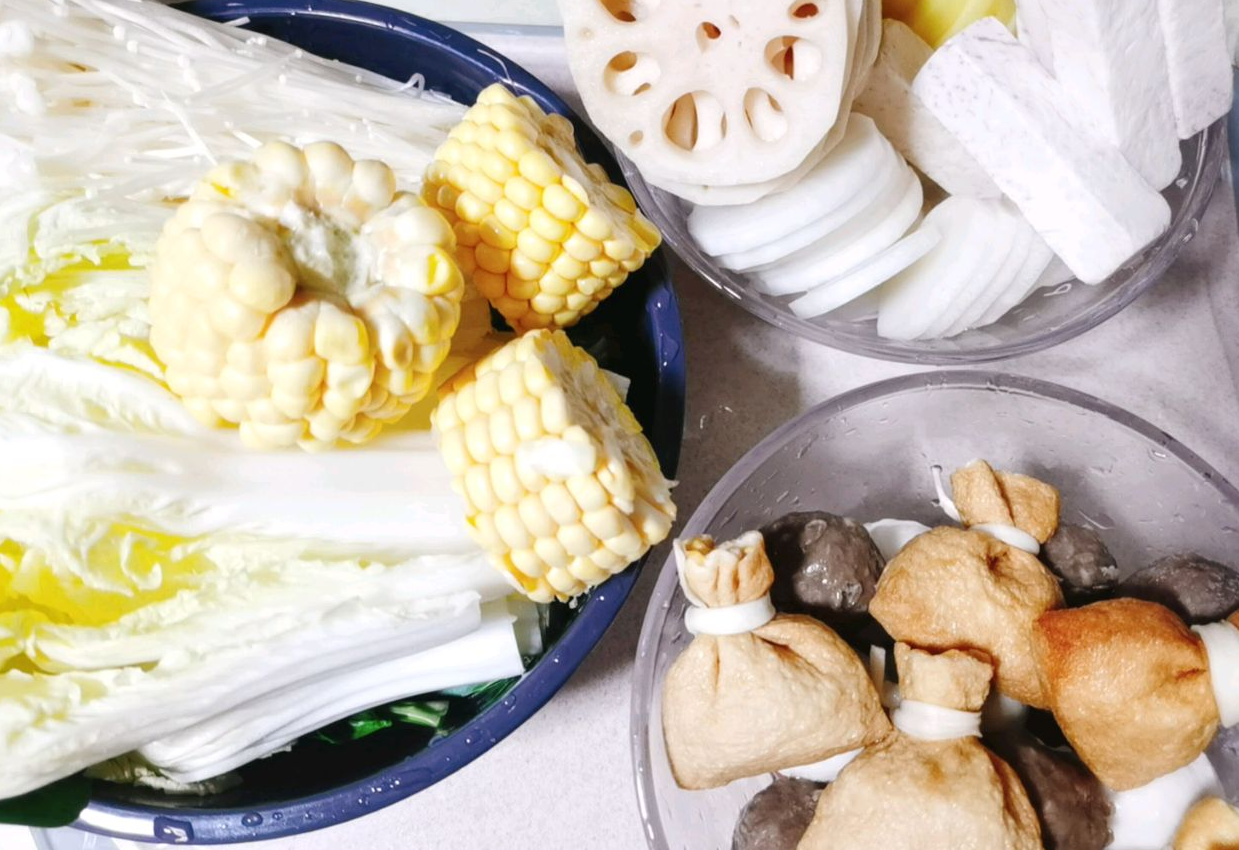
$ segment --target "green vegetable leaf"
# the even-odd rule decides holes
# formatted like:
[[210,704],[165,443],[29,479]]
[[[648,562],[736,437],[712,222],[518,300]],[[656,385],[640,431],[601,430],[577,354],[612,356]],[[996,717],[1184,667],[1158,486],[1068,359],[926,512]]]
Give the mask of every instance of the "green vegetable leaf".
[[41,828],[56,828],[72,824],[86,807],[90,799],[92,782],[80,773],[21,796],[0,801],[0,823]]
[[495,701],[505,695],[516,682],[518,678],[509,678],[472,685],[446,689],[441,692],[448,696],[453,697],[474,699],[481,703],[483,708],[487,707]]
[[314,738],[330,744],[340,744],[362,739],[392,726],[394,721],[380,716],[373,711],[365,711],[332,725],[315,733]]

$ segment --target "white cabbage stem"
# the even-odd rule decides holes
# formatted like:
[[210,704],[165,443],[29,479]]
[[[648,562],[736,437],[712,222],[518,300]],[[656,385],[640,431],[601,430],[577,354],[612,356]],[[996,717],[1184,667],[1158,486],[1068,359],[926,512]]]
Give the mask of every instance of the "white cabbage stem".
[[423,651],[362,664],[354,668],[308,679],[251,701],[197,725],[142,747],[139,753],[169,777],[185,784],[211,778],[280,750],[303,735],[358,712],[408,696],[511,677],[524,672],[513,629],[514,617],[503,601],[484,606],[478,630]]
[[171,647],[150,671],[138,667],[34,676],[13,670],[0,676],[0,744],[5,754],[5,769],[0,774],[0,799],[22,794],[192,725],[262,695],[318,675],[349,669],[363,660],[413,653],[457,638],[476,629],[480,623],[478,594],[465,593],[433,600],[423,600],[385,611],[349,602],[315,619],[302,620],[277,637],[252,645],[198,654],[190,647]]

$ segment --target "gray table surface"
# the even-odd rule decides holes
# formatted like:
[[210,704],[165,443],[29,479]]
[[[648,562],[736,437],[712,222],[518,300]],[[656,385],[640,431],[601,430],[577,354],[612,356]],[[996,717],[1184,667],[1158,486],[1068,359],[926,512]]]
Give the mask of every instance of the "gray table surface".
[[[646,604],[666,550],[656,552],[616,624],[578,672],[546,708],[482,758],[427,791],[358,821],[295,838],[238,847],[268,850],[550,850],[638,850],[646,845],[633,789],[629,726],[630,684],[636,643]],[[1098,396],[1146,418],[1186,444],[1233,481],[1239,481],[1239,408],[1235,381],[1239,355],[1239,242],[1233,193],[1219,189],[1193,241],[1169,274],[1133,306],[1091,333],[1052,350],[992,367],[1000,371],[1048,379]],[[881,379],[923,370],[846,355],[790,336],[743,312],[682,267],[676,269],[676,283],[684,320],[690,381],[689,407],[677,498],[685,520],[712,485],[746,450],[787,419],[836,394]],[[545,44],[523,47],[519,40],[495,36],[495,45],[563,91],[570,85],[558,51]]]

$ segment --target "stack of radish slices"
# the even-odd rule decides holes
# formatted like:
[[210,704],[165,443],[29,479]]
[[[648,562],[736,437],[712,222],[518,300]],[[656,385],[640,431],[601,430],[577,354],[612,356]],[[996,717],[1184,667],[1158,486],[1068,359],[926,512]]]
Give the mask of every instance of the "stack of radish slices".
[[810,318],[828,313],[882,288],[867,306],[878,310],[880,334],[891,338],[912,339],[949,336],[995,320],[1027,295],[1050,265],[1054,254],[1009,201],[956,196],[946,199],[922,219],[924,196],[919,177],[867,116],[852,114],[840,145],[796,186],[748,205],[696,207],[687,220],[692,237],[725,268],[749,274],[755,287],[771,296],[796,296],[789,306],[799,317]]

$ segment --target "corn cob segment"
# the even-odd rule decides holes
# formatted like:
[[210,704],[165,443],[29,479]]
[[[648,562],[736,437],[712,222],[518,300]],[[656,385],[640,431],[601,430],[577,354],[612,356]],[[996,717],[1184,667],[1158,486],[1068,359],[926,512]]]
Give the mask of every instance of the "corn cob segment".
[[432,419],[457,492],[465,499],[471,534],[518,589],[537,602],[570,599],[624,569],[669,534],[676,510],[670,495],[671,483],[662,475],[657,460],[636,419],[594,361],[561,332],[541,330],[519,337],[460,374],[446,388]]
[[337,144],[317,143],[302,149],[274,142],[258,150],[252,161],[221,165],[206,176],[166,226],[158,241],[150,302],[152,348],[165,365],[168,385],[202,422],[239,424],[242,440],[254,447],[328,448],[339,441],[362,444],[432,390],[434,372],[446,357],[460,319],[464,282],[454,257],[455,237],[445,219],[410,193],[397,192],[395,174],[382,162],[354,160]]
[[570,327],[591,311],[643,263],[662,241],[658,230],[639,212],[629,191],[610,182],[602,166],[585,163],[577,149],[572,124],[562,116],[544,113],[529,96],[516,97],[499,83],[486,88],[440,148],[426,174],[422,197],[446,216],[456,231],[460,267],[516,331]]

